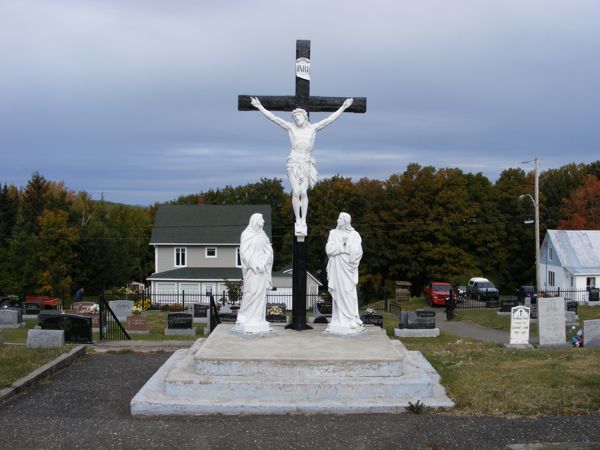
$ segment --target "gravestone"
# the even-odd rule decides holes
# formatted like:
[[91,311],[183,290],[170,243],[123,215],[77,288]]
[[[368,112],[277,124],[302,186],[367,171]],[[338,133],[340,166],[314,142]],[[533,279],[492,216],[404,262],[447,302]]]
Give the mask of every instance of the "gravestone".
[[539,343],[540,347],[553,346],[566,346],[565,317],[565,309],[563,297],[552,297],[550,298],[542,298],[537,302],[538,310],[538,323]]
[[75,302],[72,306],[72,310],[73,314],[86,314],[91,313],[94,307],[95,303],[91,302]]
[[510,337],[509,346],[512,347],[517,347],[530,348],[529,340],[530,330],[530,308],[523,306],[516,306],[511,309]]
[[40,326],[45,318],[55,316],[61,316],[65,313],[61,310],[56,310],[52,309],[50,310],[44,310],[39,313],[37,317],[37,325]]
[[21,328],[25,326],[22,320],[22,312],[16,309],[8,308],[2,308],[0,311],[0,328]]
[[208,314],[210,305],[206,303],[194,303],[192,305],[193,323],[208,323]]
[[149,334],[150,331],[147,319],[143,316],[138,314],[134,314],[127,317],[126,329],[129,334]]
[[373,325],[381,327],[383,330],[383,315],[375,313],[371,313],[373,314],[365,314],[361,316],[361,319],[363,323],[363,325]]
[[286,308],[285,303],[267,303],[266,308],[266,320],[271,323],[287,323]]
[[416,310],[416,311],[408,313],[407,318],[406,328],[411,329],[431,329],[435,328],[435,312],[427,310]]
[[584,326],[584,347],[600,347],[600,318],[595,320],[583,320]]
[[196,329],[193,325],[193,314],[185,313],[169,313],[167,319],[167,328],[165,328],[165,335],[190,336],[194,336],[196,333]]
[[120,322],[126,322],[128,316],[130,315],[135,302],[128,300],[116,300],[114,301],[110,301],[109,304],[110,308]]
[[42,303],[40,302],[25,302],[24,304],[25,314],[28,315],[38,315],[42,310]]
[[226,304],[222,307],[221,308],[218,313],[219,319],[222,323],[234,323],[237,321],[237,317],[238,309],[232,308],[231,307],[231,306]]
[[64,339],[66,342],[83,343],[92,343],[92,319],[89,317],[81,315],[69,314],[61,314],[57,315],[48,315],[43,317],[41,321],[41,330],[64,330]]
[[60,348],[64,346],[65,340],[65,332],[62,330],[53,330],[31,329],[28,330],[27,345],[28,348]]
[[518,306],[518,301],[515,297],[514,299],[506,299],[500,300],[500,308],[499,312],[504,313],[512,313],[512,308]]
[[324,301],[320,302],[318,301],[313,304],[313,314],[315,318],[320,316],[331,317],[332,313],[332,302]]

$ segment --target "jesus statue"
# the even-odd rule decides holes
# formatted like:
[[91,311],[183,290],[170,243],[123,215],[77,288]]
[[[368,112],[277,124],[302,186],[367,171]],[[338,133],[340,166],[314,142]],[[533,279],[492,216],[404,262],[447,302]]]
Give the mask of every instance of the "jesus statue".
[[316,133],[339,118],[346,109],[354,103],[352,98],[346,99],[340,108],[322,121],[314,124],[309,122],[307,112],[299,108],[292,111],[293,122],[288,122],[278,117],[263,107],[257,97],[251,97],[251,104],[273,122],[288,131],[291,145],[291,150],[287,162],[287,171],[292,189],[292,202],[295,218],[295,234],[304,237],[307,233],[306,221],[308,206],[307,190],[315,185],[317,178],[317,172],[315,166],[315,160],[312,154]]

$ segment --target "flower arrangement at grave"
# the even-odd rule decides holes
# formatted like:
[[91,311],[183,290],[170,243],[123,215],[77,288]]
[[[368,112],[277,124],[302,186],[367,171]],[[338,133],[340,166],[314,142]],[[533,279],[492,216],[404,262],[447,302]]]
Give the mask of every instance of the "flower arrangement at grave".
[[286,322],[287,318],[285,313],[285,309],[280,306],[276,305],[268,306],[266,313],[266,317],[267,321],[272,322]]
[[147,298],[145,299],[136,301],[136,302],[132,308],[132,313],[135,314],[140,314],[144,311],[151,308],[151,300]]
[[367,308],[365,311],[365,315],[375,315],[376,313],[376,311],[375,310],[371,308]]
[[99,306],[98,304],[94,304],[89,306],[88,306],[85,312],[85,313],[90,314],[98,314],[99,312]]
[[267,309],[267,316],[280,316],[284,315],[284,312],[281,307],[277,306],[273,306]]

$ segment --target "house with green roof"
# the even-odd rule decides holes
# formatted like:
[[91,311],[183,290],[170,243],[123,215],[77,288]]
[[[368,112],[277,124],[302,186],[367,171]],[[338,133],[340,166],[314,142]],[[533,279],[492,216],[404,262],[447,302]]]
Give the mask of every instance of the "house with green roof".
[[[155,271],[148,279],[153,297],[159,302],[168,302],[181,301],[180,297],[183,292],[188,300],[205,302],[207,294],[219,295],[227,292],[225,281],[241,281],[240,237],[252,214],[261,213],[265,221],[264,229],[270,240],[272,235],[271,205],[162,205],[157,211],[150,241],[150,245],[154,247],[155,263]],[[291,308],[291,295],[292,281],[291,270],[272,273],[274,291],[269,295],[275,301],[288,303],[288,298]],[[310,273],[307,277],[307,294],[316,296],[320,283]]]

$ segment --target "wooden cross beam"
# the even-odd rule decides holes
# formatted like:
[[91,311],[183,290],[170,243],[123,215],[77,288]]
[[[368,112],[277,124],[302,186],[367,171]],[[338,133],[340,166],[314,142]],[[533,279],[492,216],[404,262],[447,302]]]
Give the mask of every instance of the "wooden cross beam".
[[[306,79],[298,76],[298,69],[296,75],[296,91],[295,96],[251,96],[257,97],[266,109],[272,111],[292,111],[297,108],[305,109],[307,113],[314,112],[333,112],[339,109],[343,103],[348,97],[326,97],[310,96],[310,79]],[[310,40],[296,40],[296,57],[297,65],[300,58],[305,58],[310,65]],[[362,113],[366,112],[366,97],[353,97],[353,104],[344,112]],[[251,104],[250,95],[238,95],[238,111],[258,111]]]

